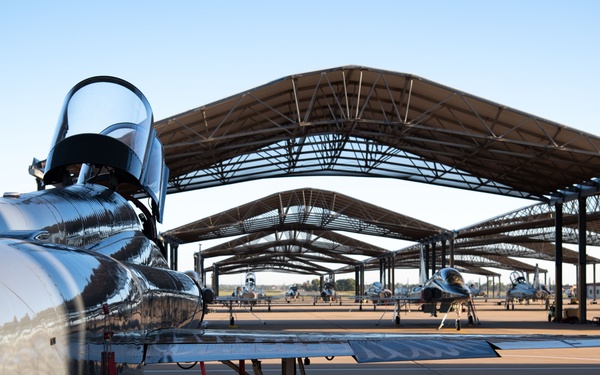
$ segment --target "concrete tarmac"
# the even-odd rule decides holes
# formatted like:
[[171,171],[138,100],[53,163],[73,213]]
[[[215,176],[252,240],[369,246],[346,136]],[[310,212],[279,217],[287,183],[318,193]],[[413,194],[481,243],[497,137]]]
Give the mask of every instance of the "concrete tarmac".
[[[270,309],[265,305],[258,305],[250,309],[244,305],[234,310],[235,326],[230,326],[230,314],[224,306],[213,306],[205,319],[207,329],[250,330],[260,330],[296,332],[348,332],[467,335],[518,335],[541,334],[600,336],[600,326],[595,324],[565,323],[550,322],[544,305],[537,303],[515,305],[515,309],[506,310],[501,300],[490,300],[476,299],[476,307],[479,324],[468,326],[466,311],[461,314],[461,330],[455,330],[456,313],[452,312],[447,316],[444,326],[438,330],[443,314],[434,317],[420,311],[414,306],[409,310],[404,308],[400,313],[400,325],[395,324],[394,306],[363,304],[361,309],[359,305],[343,300],[342,305],[336,304],[291,302],[279,301],[272,304]],[[402,373],[429,374],[509,374],[600,374],[600,348],[582,348],[578,349],[536,349],[499,351],[500,358],[439,360],[433,361],[413,361],[376,364],[357,364],[352,357],[338,357],[330,361],[324,358],[311,358],[311,364],[305,367],[306,374],[349,374],[370,373],[384,375]],[[201,373],[198,364],[189,370],[184,370],[175,365],[150,365],[145,368],[146,373],[160,374]],[[282,374],[280,360],[263,360],[262,364],[263,374]],[[206,363],[207,374],[234,373],[231,369],[217,362]],[[587,316],[589,321],[600,315],[600,306],[593,304],[587,304]],[[578,305],[570,305],[564,300],[564,310],[576,309]],[[248,360],[245,371],[252,374],[252,368]]]

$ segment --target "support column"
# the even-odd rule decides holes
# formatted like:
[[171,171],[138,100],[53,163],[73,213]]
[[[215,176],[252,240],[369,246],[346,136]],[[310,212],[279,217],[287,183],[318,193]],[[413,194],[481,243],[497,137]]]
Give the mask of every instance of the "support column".
[[587,197],[582,197],[578,199],[579,209],[579,225],[578,232],[579,230],[578,265],[578,283],[579,319],[580,323],[585,324],[587,323],[587,313],[586,309],[587,299],[586,270],[586,260],[587,256],[586,252],[587,238],[587,233],[586,229],[587,225],[586,221],[587,217],[586,201]]
[[596,304],[597,304],[596,297],[596,263],[593,263],[593,303]]
[[454,238],[453,236],[450,240],[450,258],[449,263],[451,268],[454,268],[455,265],[454,260]]
[[364,282],[365,278],[365,274],[364,263],[360,265],[360,294],[361,296],[365,294],[365,284]]
[[444,238],[441,243],[441,267],[442,269],[446,267],[446,246],[447,240],[448,239]]
[[201,244],[199,247],[199,251],[195,253],[194,254],[194,270],[198,275],[200,279],[200,285],[201,287],[206,286],[206,273],[204,267],[204,258],[202,257],[201,250]]
[[360,288],[360,272],[358,264],[356,267],[355,265],[355,296],[361,295],[359,288]]
[[174,243],[169,243],[168,251],[169,253],[169,266],[171,270],[177,270],[177,256],[178,244]]
[[393,254],[390,258],[390,264],[391,280],[391,284],[390,289],[393,293],[395,290],[395,257]]
[[429,244],[426,244],[425,247],[425,280],[429,279]]
[[563,260],[563,255],[562,251],[563,245],[563,238],[562,234],[563,224],[563,204],[558,202],[555,206],[555,285],[555,322],[561,322],[563,317],[563,303],[562,296],[563,276],[562,272]]
[[433,275],[436,271],[436,244],[435,240],[432,244],[432,248],[431,265],[431,274]]
[[213,264],[213,283],[212,288],[214,292],[215,297],[219,295],[219,265],[217,264]]

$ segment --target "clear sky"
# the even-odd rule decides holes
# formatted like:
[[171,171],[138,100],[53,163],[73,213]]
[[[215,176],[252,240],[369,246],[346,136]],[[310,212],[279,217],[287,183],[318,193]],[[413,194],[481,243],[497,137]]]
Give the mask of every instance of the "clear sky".
[[[4,124],[0,144],[1,191],[27,192],[36,188],[27,170],[33,158],[46,158],[62,102],[69,89],[84,78],[96,75],[114,75],[129,81],[142,90],[150,101],[157,121],[289,75],[345,65],[358,65],[413,74],[596,135],[600,134],[597,118],[600,56],[600,1],[503,0],[499,1],[401,1],[306,0],[302,1],[106,1],[98,2],[54,1],[1,2],[0,15],[0,107]],[[307,187],[337,191],[449,229],[458,229],[534,202],[392,180],[324,178],[312,179],[283,178],[273,181],[245,183],[167,197],[165,219],[159,230],[169,229],[279,191]],[[307,281],[307,276],[258,273],[257,283],[285,283]],[[191,254],[198,249],[198,243],[182,247],[180,269],[191,268]],[[395,280],[417,282],[416,273],[398,270]],[[393,250],[406,246],[371,238],[365,240]],[[575,283],[574,266],[565,266],[564,283]],[[554,279],[554,265],[540,262],[540,266],[549,270],[548,278]],[[600,256],[598,249],[590,248],[589,255]],[[367,282],[375,281],[375,273],[367,275]],[[240,281],[239,275],[228,280]]]

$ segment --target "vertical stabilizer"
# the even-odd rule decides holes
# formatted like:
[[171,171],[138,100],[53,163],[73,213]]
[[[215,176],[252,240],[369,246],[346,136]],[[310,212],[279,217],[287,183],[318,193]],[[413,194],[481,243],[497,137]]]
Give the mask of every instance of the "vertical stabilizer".
[[424,285],[427,279],[426,271],[425,266],[424,247],[422,243],[420,246],[420,260],[419,279],[419,283],[420,285]]
[[539,271],[538,264],[536,264],[535,269],[534,277],[532,285],[532,287],[539,290],[540,288],[541,290],[541,285],[539,279]]

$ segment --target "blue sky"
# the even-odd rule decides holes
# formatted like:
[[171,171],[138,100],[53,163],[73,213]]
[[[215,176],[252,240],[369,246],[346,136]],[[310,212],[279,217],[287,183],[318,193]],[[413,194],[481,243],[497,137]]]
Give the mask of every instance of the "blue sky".
[[[0,7],[0,108],[4,122],[4,135],[0,138],[2,191],[32,191],[36,186],[26,170],[33,157],[45,159],[64,96],[74,84],[93,75],[113,75],[130,81],[146,94],[158,120],[289,75],[345,65],[358,65],[413,74],[596,135],[600,134],[596,112],[600,82],[600,47],[600,2],[594,1],[331,1],[114,1],[92,2],[60,1],[1,2]],[[396,181],[349,181],[332,179],[281,179],[270,183],[256,182],[172,196],[168,198],[162,231],[281,190],[310,187],[337,191],[453,230],[534,203],[525,201]],[[258,282],[303,281],[307,276],[258,275]],[[198,247],[197,243],[182,249],[181,259],[185,262]],[[417,279],[413,272],[397,271],[396,280]],[[565,266],[565,282],[575,282],[574,267]],[[368,240],[393,249],[402,245]],[[539,264],[550,270],[549,277],[553,278],[553,265]],[[590,255],[600,256],[596,249],[590,249]]]

